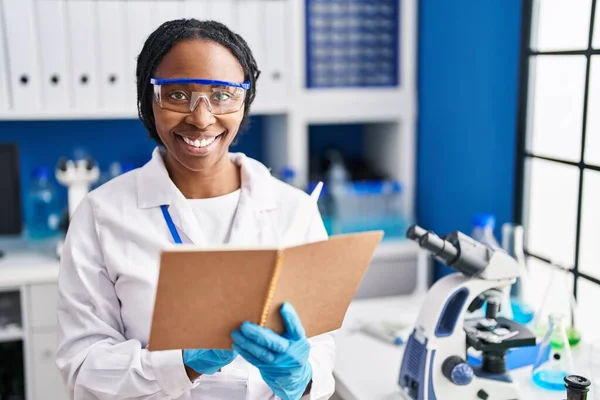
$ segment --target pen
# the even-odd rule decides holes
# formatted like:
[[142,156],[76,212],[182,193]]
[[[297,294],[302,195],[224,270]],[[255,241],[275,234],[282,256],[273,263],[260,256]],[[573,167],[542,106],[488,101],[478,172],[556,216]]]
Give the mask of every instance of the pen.
[[361,331],[375,338],[390,344],[394,345],[399,346],[404,344],[404,340],[394,332],[383,328],[380,324],[376,323],[368,323],[361,326]]

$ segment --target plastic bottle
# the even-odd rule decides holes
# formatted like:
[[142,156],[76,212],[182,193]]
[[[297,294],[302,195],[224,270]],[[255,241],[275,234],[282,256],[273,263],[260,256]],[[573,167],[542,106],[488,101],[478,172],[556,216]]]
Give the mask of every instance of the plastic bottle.
[[331,200],[332,224],[332,229],[334,233],[341,233],[344,229],[343,227],[344,223],[343,219],[348,217],[347,214],[343,208],[345,204],[344,198],[347,197],[348,192],[349,174],[344,165],[341,154],[337,151],[331,151],[329,155],[330,164],[326,174],[326,183]]
[[[502,248],[494,235],[495,221],[495,216],[491,214],[475,214],[472,219],[473,230],[471,237],[481,243],[485,244],[493,250],[499,250],[503,251]],[[500,311],[498,315],[512,320],[513,316],[510,299],[510,288],[508,287],[504,289],[504,293]]]
[[349,182],[349,174],[344,164],[343,159],[340,153],[336,151],[332,151],[329,156],[330,160],[330,164],[326,175],[326,180],[329,187],[333,193],[341,194],[345,191],[347,183]]
[[26,234],[29,239],[38,240],[51,238],[58,234],[60,221],[60,206],[58,200],[56,188],[49,182],[51,168],[45,167],[39,167],[33,170],[32,179],[28,193],[26,207]]
[[527,292],[529,272],[526,262],[525,254],[523,248],[523,227],[510,223],[505,223],[502,227],[502,248],[518,262],[521,267],[521,275],[512,286],[510,291],[511,299],[511,308],[513,313],[513,317],[516,322],[527,324],[533,320],[534,316],[534,311],[527,299]]
[[564,316],[559,314],[551,314],[549,317],[548,328],[539,349],[537,358],[532,371],[532,380],[539,387],[550,390],[564,390],[565,387],[564,378],[574,373],[574,364],[571,349],[567,335]]
[[472,219],[473,230],[472,233],[472,238],[478,241],[487,245],[495,250],[501,249],[501,247],[494,235],[495,221],[495,216],[491,214],[475,214]]

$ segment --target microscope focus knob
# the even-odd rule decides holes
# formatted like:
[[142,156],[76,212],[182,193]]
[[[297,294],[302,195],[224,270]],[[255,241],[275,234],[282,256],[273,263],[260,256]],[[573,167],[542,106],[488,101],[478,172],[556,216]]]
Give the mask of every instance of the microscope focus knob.
[[445,377],[455,384],[461,386],[467,385],[471,383],[473,379],[474,373],[472,367],[464,360],[458,356],[451,356],[444,361],[442,365],[442,372]]

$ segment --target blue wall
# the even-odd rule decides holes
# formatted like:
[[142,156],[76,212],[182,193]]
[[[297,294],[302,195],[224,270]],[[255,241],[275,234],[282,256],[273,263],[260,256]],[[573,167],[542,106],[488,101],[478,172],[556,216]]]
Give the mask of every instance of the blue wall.
[[520,42],[521,0],[421,0],[419,28],[419,108],[417,186],[417,214],[420,225],[440,233],[457,230],[469,233],[471,229],[471,215],[477,212],[490,212],[496,214],[497,224],[496,234],[499,238],[499,226],[513,218],[513,207],[516,130],[516,107]]

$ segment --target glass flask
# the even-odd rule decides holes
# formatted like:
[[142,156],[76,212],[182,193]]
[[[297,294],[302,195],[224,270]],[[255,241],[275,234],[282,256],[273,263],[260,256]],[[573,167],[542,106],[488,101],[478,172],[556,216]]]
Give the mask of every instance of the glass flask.
[[512,286],[510,293],[513,316],[514,321],[524,324],[530,323],[534,317],[534,311],[528,297],[530,295],[529,284],[529,271],[526,262],[523,239],[524,231],[522,226],[510,223],[506,223],[502,225],[502,248],[520,264],[521,268],[521,275]]
[[564,378],[574,373],[574,368],[572,352],[567,335],[564,315],[558,314],[550,314],[548,318],[548,328],[539,349],[535,364],[534,365],[532,375],[533,382],[538,386],[544,389],[562,391],[565,387],[565,383]]

